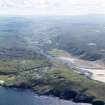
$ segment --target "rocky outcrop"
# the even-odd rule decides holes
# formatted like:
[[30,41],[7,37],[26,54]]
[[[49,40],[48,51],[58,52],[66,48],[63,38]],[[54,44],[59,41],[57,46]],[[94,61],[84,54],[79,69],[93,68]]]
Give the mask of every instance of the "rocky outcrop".
[[83,94],[79,95],[79,94],[72,100],[75,102],[79,102],[88,103],[92,103],[95,97],[92,96],[82,95]]
[[105,102],[97,100],[97,101],[92,102],[92,105],[105,105]]

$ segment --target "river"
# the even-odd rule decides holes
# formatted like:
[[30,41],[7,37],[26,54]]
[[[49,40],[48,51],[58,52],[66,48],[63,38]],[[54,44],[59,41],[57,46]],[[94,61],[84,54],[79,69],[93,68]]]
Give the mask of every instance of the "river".
[[14,88],[10,89],[9,87],[9,89],[1,87],[0,88],[0,105],[90,105],[88,104],[84,104],[80,103],[76,104],[78,103],[74,103],[70,101],[62,100],[58,98],[45,96],[39,96],[34,93],[30,90],[20,89],[14,89],[16,88],[12,89]]

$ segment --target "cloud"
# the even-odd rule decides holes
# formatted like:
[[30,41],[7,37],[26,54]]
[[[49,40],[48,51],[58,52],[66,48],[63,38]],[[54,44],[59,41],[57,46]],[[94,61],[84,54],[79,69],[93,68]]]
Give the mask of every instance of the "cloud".
[[8,13],[27,14],[57,14],[55,15],[60,14],[64,15],[66,14],[68,15],[81,14],[98,13],[96,14],[101,13],[103,13],[104,15],[105,11],[105,0],[0,0],[0,13],[5,13],[3,14],[7,13],[10,14]]

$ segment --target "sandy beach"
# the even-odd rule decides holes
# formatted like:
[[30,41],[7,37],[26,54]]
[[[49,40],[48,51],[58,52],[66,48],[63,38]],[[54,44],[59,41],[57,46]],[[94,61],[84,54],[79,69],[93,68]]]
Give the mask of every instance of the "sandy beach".
[[62,56],[58,57],[58,59],[63,60],[64,60],[73,64],[77,67],[83,71],[84,69],[84,71],[88,71],[92,73],[92,77],[91,78],[98,81],[103,82],[105,82],[105,66],[104,68],[103,64],[98,63],[97,61],[95,62],[83,60],[80,59],[72,56],[73,55],[68,55],[70,56]]

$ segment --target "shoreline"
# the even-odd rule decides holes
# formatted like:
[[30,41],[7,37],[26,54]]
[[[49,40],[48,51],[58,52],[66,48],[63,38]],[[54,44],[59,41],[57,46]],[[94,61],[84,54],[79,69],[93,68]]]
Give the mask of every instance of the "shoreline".
[[[62,103],[63,105],[66,105],[64,104],[63,103],[68,102],[67,103],[67,105],[69,105],[70,102],[70,105],[73,105],[71,104],[76,105],[90,105],[92,104],[82,103],[76,103],[70,100],[67,100],[61,99],[58,97],[56,97],[51,95],[47,96],[49,95],[39,95],[35,93],[35,92],[30,89],[27,89],[15,88],[10,89],[12,88],[5,88],[1,86],[0,87],[0,92],[3,88],[3,91],[8,91],[6,92],[10,91],[17,92],[21,93],[19,92],[23,92],[28,93],[26,92],[30,93],[29,92],[33,95],[32,96],[36,98],[46,99],[50,100],[48,99],[55,99],[53,101],[59,100],[58,101],[62,102]],[[49,105],[51,104],[46,104]],[[29,95],[29,97],[30,97],[30,96]],[[43,102],[44,102],[44,101],[43,100]],[[54,103],[55,103],[55,102],[54,101]],[[30,103],[30,105],[31,105],[31,104]],[[58,105],[58,104],[57,103],[57,105]],[[61,105],[61,104],[60,104],[60,105]]]
[[[93,103],[97,103],[97,102],[101,104],[99,105],[105,105],[105,102],[97,99],[98,100],[93,100],[96,98],[92,96],[89,96],[81,94],[75,93],[77,92],[72,90],[66,91],[65,92],[63,91],[61,92],[66,94],[62,94],[60,97],[57,92],[59,91],[57,91],[54,93],[50,91],[48,92],[43,93],[39,93],[38,91],[33,89],[32,87],[27,87],[19,86],[12,84],[14,85],[9,86],[5,85],[0,85],[0,86],[5,88],[6,89],[24,89],[24,90],[28,89],[32,91],[34,93],[39,96],[46,96],[50,97],[48,96],[56,97],[60,99],[61,99],[74,102],[75,103],[79,103],[83,104],[81,103],[92,105],[96,105]],[[70,92],[71,91],[72,97],[69,97],[67,93]],[[53,89],[52,91],[54,91]]]

